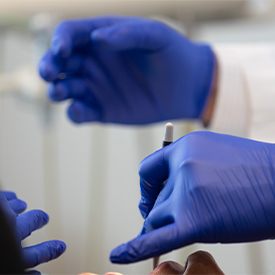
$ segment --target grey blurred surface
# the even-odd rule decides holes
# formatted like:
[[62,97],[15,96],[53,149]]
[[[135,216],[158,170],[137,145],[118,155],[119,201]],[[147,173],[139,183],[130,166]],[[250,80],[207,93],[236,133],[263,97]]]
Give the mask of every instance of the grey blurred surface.
[[51,0],[43,1],[26,0],[24,1],[17,0],[11,1],[5,1],[1,0],[0,4],[5,8],[0,9],[0,15],[5,21],[17,20],[21,20],[42,12],[58,14],[64,17],[96,16],[100,15],[113,14],[136,15],[144,15],[161,14],[169,16],[177,16],[178,14],[200,18],[226,17],[239,16],[244,13],[247,9],[249,1],[245,0],[100,0],[82,0],[69,2],[64,0],[56,1]]

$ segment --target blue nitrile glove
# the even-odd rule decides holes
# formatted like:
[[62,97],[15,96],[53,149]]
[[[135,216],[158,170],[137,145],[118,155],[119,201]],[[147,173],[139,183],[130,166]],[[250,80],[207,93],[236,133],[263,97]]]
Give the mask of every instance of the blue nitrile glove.
[[[140,210],[145,219],[143,228],[139,236],[127,243],[123,244],[112,251],[110,260],[115,263],[128,263],[138,261],[162,254],[193,243],[234,243],[255,241],[275,238],[275,145],[236,137],[208,132],[195,132],[185,136],[174,143],[156,152],[145,159],[141,164],[140,170],[141,186],[141,193]],[[166,186],[161,190],[163,182],[167,179]]]
[[22,200],[17,198],[17,196],[14,192],[10,191],[1,191],[3,198],[1,198],[8,201],[8,203],[9,207],[16,213],[14,214],[19,214],[25,211],[27,207],[27,206],[26,202],[22,201]]
[[[13,192],[8,192],[0,191],[0,200],[1,206],[5,206],[5,211],[10,222],[16,226],[16,237],[20,242],[29,236],[34,231],[42,227],[47,224],[49,219],[48,215],[44,212],[40,210],[31,210],[23,213],[27,206],[25,202],[17,198],[16,194]],[[57,240],[51,240],[32,246],[22,248],[22,255],[25,268],[30,268],[57,258],[65,251],[66,247],[65,243],[61,241]]]
[[96,121],[104,123],[143,124],[171,119],[194,118],[200,118],[210,90],[215,67],[215,56],[209,45],[194,43],[187,39],[180,33],[161,22],[144,18],[132,17],[101,17],[92,19],[63,21],[56,29],[53,36],[51,48],[41,60],[39,68],[40,74],[46,81],[50,82],[49,91],[49,97],[54,101],[72,100],[68,112],[69,117],[76,123]]

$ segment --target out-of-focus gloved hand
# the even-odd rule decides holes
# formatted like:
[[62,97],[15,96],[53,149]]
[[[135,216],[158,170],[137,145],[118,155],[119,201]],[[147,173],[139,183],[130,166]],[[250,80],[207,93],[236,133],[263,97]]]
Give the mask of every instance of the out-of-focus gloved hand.
[[[254,241],[275,238],[275,145],[236,137],[207,132],[195,132],[185,136],[174,143],[156,152],[145,159],[141,164],[140,170],[141,186],[141,193],[140,210],[145,219],[144,225],[141,234],[130,242],[123,244],[112,251],[111,256],[111,261],[117,263],[130,263],[156,256],[193,243],[230,243]],[[164,189],[162,184],[167,179]]]
[[[0,201],[1,207],[5,207],[5,212],[11,224],[14,224],[16,236],[19,242],[23,241],[26,238],[34,231],[39,229],[48,223],[49,218],[47,214],[40,210],[32,210],[25,212],[24,211],[28,205],[25,202],[17,198],[16,193],[7,191],[6,192],[2,191],[0,193]],[[65,252],[66,246],[64,242],[57,240],[51,240],[32,246],[22,248],[22,255],[25,268],[34,267],[38,265],[49,261],[55,259]]]
[[93,19],[64,21],[56,29],[53,36],[51,48],[41,60],[39,68],[40,74],[46,81],[50,82],[49,97],[54,101],[73,100],[68,110],[68,116],[76,123],[96,121],[106,123],[143,124],[171,119],[194,118],[199,118],[204,108],[211,85],[215,69],[215,56],[209,45],[191,42],[178,32],[161,22],[153,20],[135,17],[102,17]]

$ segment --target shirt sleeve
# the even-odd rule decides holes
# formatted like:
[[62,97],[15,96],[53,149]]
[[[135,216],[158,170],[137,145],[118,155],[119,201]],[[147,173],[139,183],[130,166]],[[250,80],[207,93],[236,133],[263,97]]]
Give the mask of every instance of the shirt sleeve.
[[218,59],[219,67],[218,92],[214,111],[210,127],[214,131],[241,136],[250,137],[266,141],[275,139],[275,44],[256,44],[252,45],[248,44],[232,45],[216,45],[214,48]]

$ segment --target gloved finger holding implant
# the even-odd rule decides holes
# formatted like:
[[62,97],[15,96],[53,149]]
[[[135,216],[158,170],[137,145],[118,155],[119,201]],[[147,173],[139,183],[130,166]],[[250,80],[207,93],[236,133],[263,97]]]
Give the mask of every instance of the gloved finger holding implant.
[[195,243],[231,243],[248,242],[275,238],[275,186],[274,182],[275,162],[275,145],[236,137],[208,132],[193,132],[183,137],[172,144],[152,154],[141,163],[140,170],[140,183],[141,193],[140,210],[145,220],[140,234],[132,240],[121,245],[112,251],[110,258],[113,263],[129,263],[144,260]]

